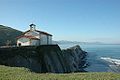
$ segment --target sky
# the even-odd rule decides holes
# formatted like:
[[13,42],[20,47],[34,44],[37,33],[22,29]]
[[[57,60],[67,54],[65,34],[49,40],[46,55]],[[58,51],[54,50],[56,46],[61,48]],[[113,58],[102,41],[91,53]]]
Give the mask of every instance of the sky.
[[32,23],[36,24],[37,29],[51,33],[53,36],[53,40],[65,40],[72,41],[91,42],[95,42],[114,43],[120,43],[120,0],[0,0],[0,24],[14,28],[24,32],[25,31],[29,29],[29,25]]

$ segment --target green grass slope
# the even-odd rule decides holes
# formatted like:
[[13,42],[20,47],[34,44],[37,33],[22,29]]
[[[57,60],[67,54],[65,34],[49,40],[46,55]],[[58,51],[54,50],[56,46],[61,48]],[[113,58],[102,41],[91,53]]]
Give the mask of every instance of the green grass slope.
[[101,73],[96,72],[92,73],[93,72],[79,73],[72,73],[66,74],[68,73],[64,74],[60,74],[46,73],[43,74],[39,73],[35,73],[31,72],[27,69],[26,68],[10,67],[0,65],[0,80],[120,80],[120,74],[116,73],[106,73],[108,72],[104,73],[102,72],[103,73],[99,72]]
[[10,41],[12,45],[15,44],[16,44],[16,37],[22,34],[22,32],[14,29],[6,26],[0,25],[0,46],[2,46],[6,45],[7,42]]

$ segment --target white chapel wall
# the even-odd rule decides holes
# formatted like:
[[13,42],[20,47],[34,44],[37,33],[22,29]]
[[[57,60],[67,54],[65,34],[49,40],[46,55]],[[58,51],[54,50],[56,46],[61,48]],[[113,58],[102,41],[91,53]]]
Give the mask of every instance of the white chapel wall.
[[48,44],[52,44],[52,36],[48,36]]
[[40,43],[42,45],[46,45],[47,43],[47,35],[43,34],[41,34]]
[[34,45],[38,46],[39,44],[39,40],[31,40],[31,45],[33,45],[36,46]]
[[21,38],[17,40],[17,45],[18,47],[20,43],[22,45],[20,46],[25,46],[30,45],[30,40],[27,38]]

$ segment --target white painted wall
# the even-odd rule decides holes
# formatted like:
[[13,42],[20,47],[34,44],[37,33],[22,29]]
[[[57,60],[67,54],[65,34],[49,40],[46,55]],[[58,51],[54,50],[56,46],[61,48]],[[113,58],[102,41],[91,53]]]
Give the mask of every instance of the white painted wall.
[[28,38],[19,38],[17,41],[17,45],[18,47],[20,42],[21,46],[38,46],[39,44],[39,40],[31,40]]
[[39,40],[31,40],[31,45],[36,46],[40,45],[39,44]]
[[26,38],[22,37],[24,38],[19,38],[17,41],[17,45],[18,47],[20,42],[21,46],[25,46],[30,45],[30,39]]
[[48,40],[49,38],[48,43],[48,44],[52,44],[52,36],[48,36]]
[[40,37],[40,45],[43,45],[52,44],[52,36],[44,34],[41,34]]
[[40,37],[40,45],[46,45],[47,43],[47,35],[43,34],[41,34]]

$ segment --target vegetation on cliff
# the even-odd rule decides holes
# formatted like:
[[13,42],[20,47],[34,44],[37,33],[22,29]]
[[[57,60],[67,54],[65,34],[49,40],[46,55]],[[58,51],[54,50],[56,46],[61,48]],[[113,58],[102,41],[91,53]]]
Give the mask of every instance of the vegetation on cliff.
[[16,37],[17,37],[22,34],[22,32],[12,28],[6,26],[0,25],[0,46],[4,46],[10,44],[11,45],[15,45],[16,43]]
[[45,74],[41,73],[43,74],[31,72],[30,70],[25,68],[11,67],[4,66],[0,65],[0,80],[120,80],[120,74],[116,73],[107,73],[101,72],[103,73],[99,72],[100,73],[96,72],[92,72],[80,73],[76,73],[62,74],[44,73]]

